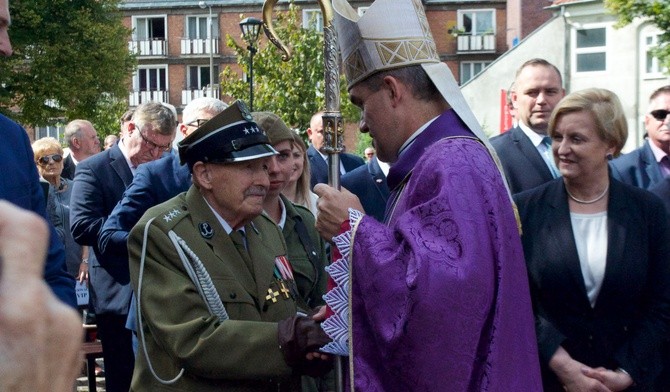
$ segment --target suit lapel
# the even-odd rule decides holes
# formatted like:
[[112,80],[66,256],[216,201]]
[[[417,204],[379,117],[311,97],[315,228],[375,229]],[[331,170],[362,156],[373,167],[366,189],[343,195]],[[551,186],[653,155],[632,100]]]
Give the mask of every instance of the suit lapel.
[[518,126],[510,131],[515,145],[520,151],[519,157],[525,157],[529,162],[527,168],[530,170],[535,169],[538,173],[545,181],[549,181],[553,179],[553,176],[546,163],[535,146],[534,146],[530,140]]
[[[620,280],[616,277],[619,273],[622,267],[621,263],[626,261],[620,256],[625,254],[626,238],[626,222],[630,222],[628,208],[625,202],[626,197],[620,184],[610,178],[610,193],[608,197],[607,225],[608,229],[608,244],[605,273],[598,299],[596,302],[596,307],[605,305],[601,298],[606,299],[612,297],[606,293],[614,285],[620,285]],[[613,278],[615,282],[609,283]]]
[[110,151],[110,165],[117,174],[127,188],[132,181],[133,177],[132,172],[117,143]]
[[385,176],[379,165],[376,157],[371,160],[371,161],[367,166],[369,172],[378,191],[384,200],[387,200],[389,195],[389,190],[387,185]]
[[548,223],[549,233],[555,233],[555,237],[551,239],[548,243],[551,248],[547,253],[554,254],[561,254],[565,256],[560,258],[569,262],[567,266],[569,277],[572,287],[578,288],[580,295],[578,296],[585,301],[584,306],[590,307],[580,263],[573,232],[565,186],[563,180],[556,180],[553,185],[548,196],[551,208],[546,218]]
[[642,160],[644,164],[644,169],[649,179],[649,184],[642,184],[643,187],[648,188],[650,185],[655,184],[661,181],[663,177],[660,169],[660,165],[658,164],[649,144],[651,142],[647,140],[647,142],[644,146],[644,148],[642,156]]
[[252,274],[242,256],[238,251],[230,237],[225,231],[214,214],[201,195],[195,186],[192,186],[187,193],[187,201],[190,207],[190,211],[195,227],[201,231],[201,225],[208,224],[213,231],[211,236],[201,235],[215,255],[222,262],[222,267],[227,268],[230,272],[246,290],[250,294],[258,299],[256,287]]

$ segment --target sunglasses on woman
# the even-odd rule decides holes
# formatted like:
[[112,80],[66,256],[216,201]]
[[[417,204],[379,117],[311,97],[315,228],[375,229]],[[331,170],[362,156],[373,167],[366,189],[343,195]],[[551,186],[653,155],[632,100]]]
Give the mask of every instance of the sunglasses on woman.
[[51,154],[53,155],[48,155],[40,157],[37,161],[39,165],[46,166],[52,160],[57,163],[57,162],[61,162],[63,158],[61,154]]

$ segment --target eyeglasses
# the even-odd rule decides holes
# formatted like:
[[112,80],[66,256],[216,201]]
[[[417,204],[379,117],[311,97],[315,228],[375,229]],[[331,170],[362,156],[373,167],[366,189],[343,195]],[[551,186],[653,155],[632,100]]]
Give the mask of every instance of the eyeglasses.
[[151,150],[155,150],[157,149],[161,151],[170,151],[171,149],[171,143],[168,144],[163,146],[157,144],[150,140],[141,132],[139,132],[140,137],[142,138],[144,142]]
[[64,159],[63,158],[61,154],[51,154],[53,155],[48,155],[40,157],[37,161],[41,166],[47,166],[52,159],[55,163],[60,162]]
[[658,121],[664,121],[670,113],[670,111],[668,110],[663,109],[660,109],[652,111],[649,114],[653,117]]
[[190,122],[185,124],[185,125],[198,128],[200,127],[209,121],[209,119],[197,119]]

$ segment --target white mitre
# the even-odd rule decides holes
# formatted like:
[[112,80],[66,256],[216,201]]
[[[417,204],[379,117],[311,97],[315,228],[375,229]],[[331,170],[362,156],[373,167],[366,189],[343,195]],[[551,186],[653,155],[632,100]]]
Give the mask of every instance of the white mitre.
[[347,78],[349,90],[353,85],[380,71],[415,65],[420,65],[458,116],[466,125],[487,147],[498,167],[504,180],[504,174],[496,154],[462,94],[448,66],[439,59],[423,6],[420,0],[375,0],[362,17],[344,0],[333,0],[334,21],[345,74]]

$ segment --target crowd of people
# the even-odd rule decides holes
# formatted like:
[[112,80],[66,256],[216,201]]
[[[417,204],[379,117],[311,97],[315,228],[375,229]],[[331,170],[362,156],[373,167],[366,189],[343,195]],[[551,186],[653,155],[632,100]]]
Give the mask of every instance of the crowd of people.
[[[323,111],[314,114],[306,131],[310,146],[274,112],[251,112],[241,100],[228,104],[213,98],[197,98],[183,108],[180,121],[172,106],[150,101],[122,114],[119,134],[105,138],[103,151],[94,124],[79,118],[66,124],[63,141],[46,137],[30,144],[24,129],[0,115],[4,138],[0,168],[13,175],[0,182],[0,307],[0,390],[68,392],[80,367],[81,317],[76,315],[75,281],[87,286],[104,355],[106,391],[332,391],[340,376],[348,391],[670,391],[670,84],[651,94],[644,121],[647,136],[641,148],[620,154],[628,138],[627,121],[619,98],[608,89],[594,88],[566,93],[559,68],[540,57],[521,62],[510,89],[509,102],[515,126],[488,141],[448,69],[432,50],[416,51],[414,58],[388,60],[380,49],[417,43],[435,47],[422,5],[413,0],[376,0],[362,17],[344,0],[333,0],[334,17],[350,99],[361,110],[360,131],[371,135],[374,146],[365,150],[365,158],[340,152],[341,190],[329,185],[329,156],[324,146]],[[10,56],[8,0],[0,0],[0,54]],[[332,371],[337,354],[349,358],[342,375]]]

